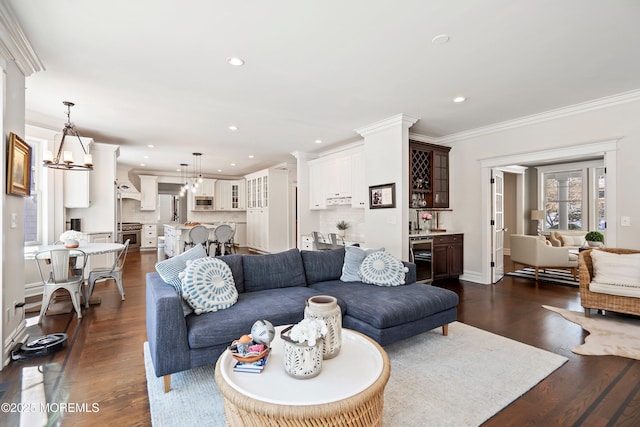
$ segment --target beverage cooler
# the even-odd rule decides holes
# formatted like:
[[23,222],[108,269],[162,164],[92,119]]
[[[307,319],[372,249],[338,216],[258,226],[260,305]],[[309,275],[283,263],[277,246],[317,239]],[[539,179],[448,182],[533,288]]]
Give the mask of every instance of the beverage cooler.
[[410,261],[416,264],[416,270],[417,280],[424,283],[431,283],[433,280],[433,238],[429,236],[410,236],[410,248],[409,253]]

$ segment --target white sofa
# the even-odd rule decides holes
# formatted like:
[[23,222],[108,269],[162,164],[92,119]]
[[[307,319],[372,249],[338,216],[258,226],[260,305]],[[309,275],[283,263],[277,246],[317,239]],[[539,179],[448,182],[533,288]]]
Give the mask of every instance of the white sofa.
[[553,246],[560,247],[578,248],[585,246],[585,237],[587,232],[582,230],[572,231],[562,230],[564,231],[551,231],[550,233],[549,240]]
[[569,252],[569,247],[557,247],[548,245],[544,239],[537,236],[522,235],[514,234],[510,236],[511,250],[511,261],[517,264],[534,267],[536,280],[538,279],[538,273],[539,269],[552,268],[564,268],[569,269],[576,280],[578,263],[578,255]]

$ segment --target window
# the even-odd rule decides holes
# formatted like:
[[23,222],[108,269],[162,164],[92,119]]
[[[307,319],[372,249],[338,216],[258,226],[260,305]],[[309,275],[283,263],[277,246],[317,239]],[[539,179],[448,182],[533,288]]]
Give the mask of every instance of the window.
[[36,143],[27,139],[27,143],[32,147],[31,168],[32,175],[30,197],[23,197],[24,209],[24,242],[25,246],[36,245],[41,244],[42,240],[42,207],[40,202],[41,196],[41,167],[38,167],[39,152],[40,144]]
[[539,179],[541,189],[540,204],[545,212],[546,219],[543,224],[543,230],[606,230],[605,203],[605,173],[602,160],[593,162],[585,162],[538,167]]

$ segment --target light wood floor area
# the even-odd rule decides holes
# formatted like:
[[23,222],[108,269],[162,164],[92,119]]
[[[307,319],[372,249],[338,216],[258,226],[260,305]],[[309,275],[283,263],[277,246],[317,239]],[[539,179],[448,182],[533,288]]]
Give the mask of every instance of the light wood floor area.
[[[488,286],[454,280],[437,284],[458,292],[461,300],[458,312],[458,321],[569,357],[567,363],[519,399],[484,424],[488,426],[640,426],[640,361],[610,356],[581,356],[571,353],[570,349],[581,343],[586,335],[580,327],[540,307],[545,304],[576,310],[580,310],[578,288],[546,284],[520,279],[506,278],[497,285]],[[124,277],[126,300],[121,301],[114,281],[100,282],[93,293],[102,297],[102,303],[84,310],[84,318],[79,322],[74,313],[47,316],[42,325],[29,327],[30,337],[65,331],[69,336],[69,346],[55,355],[38,358],[28,362],[13,362],[0,373],[0,403],[20,402],[26,386],[35,373],[44,387],[47,401],[52,403],[99,404],[99,411],[53,414],[48,425],[79,426],[150,426],[149,407],[143,361],[143,344],[146,340],[145,321],[145,273],[154,270],[156,252],[129,253],[126,264]],[[20,414],[0,412],[0,426],[20,426]]]

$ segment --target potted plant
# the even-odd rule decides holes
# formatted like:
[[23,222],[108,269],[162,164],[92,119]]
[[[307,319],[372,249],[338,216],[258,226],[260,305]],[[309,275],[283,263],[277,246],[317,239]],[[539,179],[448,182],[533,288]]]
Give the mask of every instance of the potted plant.
[[597,231],[590,231],[585,235],[585,239],[590,247],[602,247],[604,244],[604,236],[601,232]]
[[338,229],[338,233],[341,238],[344,239],[346,231],[349,227],[349,225],[346,221],[342,220],[336,224],[336,228]]

